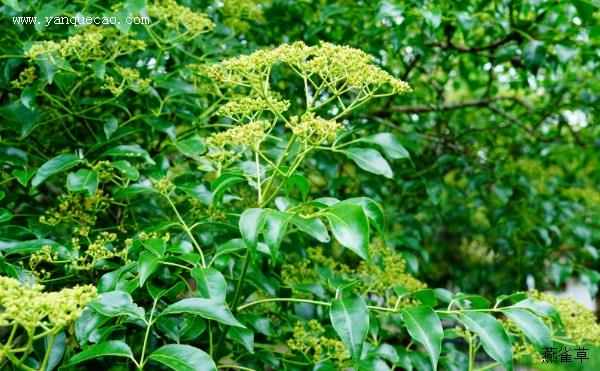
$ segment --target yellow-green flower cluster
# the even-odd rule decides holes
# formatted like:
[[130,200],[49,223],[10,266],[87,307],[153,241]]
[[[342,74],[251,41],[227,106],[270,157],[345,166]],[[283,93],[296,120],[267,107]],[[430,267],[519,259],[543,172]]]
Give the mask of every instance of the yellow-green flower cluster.
[[160,193],[164,194],[168,194],[172,193],[175,189],[176,187],[174,183],[172,183],[166,176],[161,178],[157,183],[156,181],[155,187]]
[[290,102],[286,100],[280,101],[273,97],[270,96],[265,99],[258,97],[245,97],[235,101],[231,101],[222,106],[218,109],[217,114],[221,116],[225,116],[240,120],[244,116],[254,118],[265,111],[270,111],[276,113],[286,112],[290,105]]
[[536,349],[534,345],[527,341],[522,341],[524,342],[519,342],[513,343],[512,347],[513,351],[513,360],[519,361],[525,359],[531,359],[533,364],[540,364],[545,360],[542,356]]
[[325,42],[322,42],[315,46],[308,46],[301,42],[296,42],[292,44],[284,44],[274,49],[257,51],[251,54],[226,60],[214,66],[211,75],[217,80],[233,80],[232,75],[239,74],[246,76],[253,76],[264,71],[279,62],[290,64],[297,72],[306,77],[315,75],[328,82],[331,87],[344,82],[350,87],[357,90],[365,89],[372,92],[384,85],[389,85],[393,93],[402,93],[411,91],[410,86],[405,82],[395,78],[391,75],[373,64],[373,57],[359,50],[346,46],[341,46]]
[[143,50],[146,46],[145,41],[130,38],[120,33],[114,28],[95,26],[90,26],[84,28],[81,32],[62,40],[56,41],[51,40],[38,42],[34,44],[25,52],[25,56],[31,59],[36,59],[40,57],[51,57],[56,56],[62,59],[69,57],[75,57],[84,61],[91,58],[101,58],[112,57],[126,53],[130,53],[135,50]]
[[62,58],[73,55],[84,56],[94,54],[98,51],[105,34],[99,28],[95,28],[87,32],[77,34],[57,42],[53,41],[44,41],[33,44],[25,53],[25,56],[31,59],[35,59],[43,55],[55,54]]
[[270,127],[270,123],[266,121],[252,121],[250,123],[234,127],[222,132],[212,134],[206,141],[206,145],[213,147],[238,146],[255,148],[267,137],[267,131]]
[[112,76],[106,76],[103,88],[109,90],[113,95],[118,96],[120,95],[128,88],[141,93],[147,92],[152,80],[148,78],[141,78],[138,70],[126,67],[117,66],[115,66],[115,70],[120,77],[121,82],[117,83],[116,79]]
[[29,85],[34,82],[37,78],[36,70],[35,66],[31,66],[24,69],[19,75],[17,79],[11,81],[11,85],[15,88],[23,88]]
[[[104,231],[99,234],[92,243],[90,243],[84,252],[78,238],[73,238],[72,241],[73,248],[78,252],[77,256],[72,258],[71,264],[75,270],[92,270],[101,260],[110,259],[116,257],[123,258],[127,256],[128,249],[126,248],[119,251],[114,248],[114,243],[117,239],[117,235],[114,233]],[[113,248],[109,248],[110,245]]]
[[[386,304],[392,307],[396,304],[397,298],[392,294],[395,287],[401,286],[410,292],[425,289],[427,285],[406,272],[406,262],[401,254],[394,252],[391,248],[385,247],[380,240],[375,240],[371,246],[371,253],[374,263],[369,263],[365,261],[361,261],[358,267],[354,269],[330,256],[324,256],[322,247],[312,247],[307,249],[308,257],[282,266],[281,274],[283,282],[295,286],[311,283],[320,280],[317,271],[317,267],[326,267],[335,275],[359,280],[357,287],[358,291],[377,295],[386,299]],[[400,304],[419,304],[407,299]]]
[[69,264],[75,270],[93,270],[99,262],[116,257],[123,258],[127,255],[128,249],[126,248],[119,251],[114,248],[114,243],[117,239],[117,235],[114,233],[103,231],[85,248],[82,246],[79,238],[74,236],[71,240],[71,244],[75,254],[66,256],[63,261],[60,258],[58,252],[48,245],[30,255],[29,260],[29,270],[39,278],[48,278],[51,274],[43,268],[38,268],[41,263],[58,264]]
[[533,291],[531,296],[536,299],[547,302],[555,308],[559,315],[569,338],[573,340],[578,345],[587,344],[591,344],[596,346],[600,346],[600,325],[597,321],[594,312],[582,305],[569,298],[560,298],[548,293],[541,293]]
[[69,325],[78,318],[86,305],[97,298],[96,288],[90,285],[67,288],[57,292],[42,292],[44,286],[38,285],[21,285],[16,279],[0,276],[0,318],[0,327],[17,325],[22,327],[30,337],[39,326],[52,331],[56,331]]
[[80,235],[87,236],[88,225],[94,225],[97,219],[97,213],[109,207],[112,200],[109,196],[104,196],[103,192],[100,188],[91,198],[82,194],[74,193],[70,193],[59,196],[59,203],[58,208],[53,208],[46,211],[46,215],[40,216],[39,221],[44,224],[55,225],[59,223],[63,220],[75,220],[79,226]]
[[[386,292],[393,292],[393,288],[400,286],[411,292],[427,288],[427,285],[406,272],[406,262],[402,255],[385,246],[381,240],[375,240],[370,247],[370,253],[375,263],[369,263],[365,261],[361,261],[357,271],[361,278],[360,289],[365,292],[374,293],[385,298]],[[396,301],[395,296],[389,296],[387,305],[394,305]]]
[[319,145],[325,141],[331,142],[336,139],[337,132],[344,128],[342,125],[332,120],[327,120],[315,115],[313,112],[307,112],[299,118],[296,116],[291,117],[289,123],[285,125],[292,130],[293,134],[307,142],[314,145]]
[[188,8],[179,4],[174,0],[160,0],[148,5],[148,14],[152,17],[160,19],[164,21],[168,27],[178,30],[182,27],[188,32],[194,35],[210,31],[214,27],[214,23],[210,19],[205,13],[195,12]]
[[221,147],[209,147],[209,151],[201,158],[206,160],[210,163],[218,164],[222,164],[230,162],[235,160],[240,155],[234,151],[228,150]]
[[224,0],[221,12],[225,19],[226,24],[235,29],[242,31],[246,31],[250,29],[249,21],[258,22],[263,22],[264,19],[262,11],[255,0]]
[[325,358],[340,362],[348,360],[350,356],[343,343],[336,339],[329,338],[322,336],[325,331],[319,322],[315,319],[308,321],[307,326],[298,321],[293,328],[293,333],[292,338],[288,340],[287,345],[292,350],[298,351],[304,355],[308,355],[312,354],[313,360],[316,363]]
[[310,55],[312,48],[301,42],[297,42],[292,44],[284,44],[274,49],[268,50],[260,50],[248,55],[243,55],[225,60],[215,65],[208,71],[210,76],[218,80],[225,76],[229,76],[233,73],[245,75],[263,71],[265,68],[273,66],[276,62],[281,62],[299,65]]

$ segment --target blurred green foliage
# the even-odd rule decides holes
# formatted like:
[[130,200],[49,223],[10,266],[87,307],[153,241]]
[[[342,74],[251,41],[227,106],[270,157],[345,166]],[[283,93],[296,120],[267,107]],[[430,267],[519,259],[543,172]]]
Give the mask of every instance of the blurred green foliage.
[[[482,296],[463,297],[462,292],[490,297],[530,290],[562,290],[569,279],[580,280],[597,301],[600,278],[600,5],[594,1],[327,1],[323,0],[217,1],[71,1],[3,0],[0,8],[0,274],[57,291],[78,284],[94,285],[103,296],[81,314],[80,320],[51,333],[13,334],[0,316],[0,339],[24,343],[22,367],[49,369],[111,354],[126,359],[113,367],[173,367],[166,355],[177,354],[189,363],[226,365],[326,369],[337,367],[431,369],[430,361],[452,370],[473,369],[479,347],[505,368],[511,340],[516,359],[538,366],[531,335],[502,316],[528,295],[511,297],[497,310]],[[413,88],[410,94],[381,93],[357,105],[334,82],[319,99],[317,86],[309,86],[306,72],[277,64],[226,85],[228,76],[216,73],[214,65],[226,59],[299,41],[318,48],[305,59],[311,61],[330,44],[351,46],[368,54],[389,81],[404,80]],[[247,122],[271,119],[263,148],[218,151],[206,137]],[[150,24],[81,25],[49,24],[45,21],[63,16],[150,17]],[[539,303],[524,315],[537,331],[550,324],[554,342],[570,342],[570,330],[559,327],[551,310]],[[223,117],[221,107],[246,96],[258,98],[267,90],[261,102],[266,108],[239,121]],[[299,122],[324,129],[327,139],[301,147],[290,138],[290,129]],[[474,323],[492,323],[492,342],[509,348],[498,354],[490,350]],[[297,118],[310,110],[310,100],[326,103],[315,112],[338,123]],[[348,334],[341,312],[355,318],[358,341]],[[241,142],[258,139],[248,130],[224,137]],[[15,17],[37,16],[40,24],[19,24]],[[414,323],[428,323],[427,337],[419,336]],[[498,318],[470,315],[472,309],[493,312]],[[565,305],[562,313],[583,313],[584,309]],[[352,234],[343,234],[336,217],[348,224]],[[573,322],[583,333],[597,324]],[[20,363],[0,356],[0,368]],[[87,365],[108,365],[101,357]],[[592,333],[581,341],[598,342]],[[460,323],[468,330],[449,328]]]

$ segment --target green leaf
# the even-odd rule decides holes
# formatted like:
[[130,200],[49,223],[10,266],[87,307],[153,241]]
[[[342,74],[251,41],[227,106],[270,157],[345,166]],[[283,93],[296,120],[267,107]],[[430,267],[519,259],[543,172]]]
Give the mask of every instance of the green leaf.
[[367,306],[364,300],[358,294],[352,294],[343,297],[342,299],[333,299],[330,311],[330,317],[332,325],[344,344],[349,350],[355,363],[359,361],[361,356],[363,347],[369,328],[369,314]]
[[166,245],[164,241],[162,239],[158,238],[151,238],[144,241],[143,242],[144,247],[153,254],[157,257],[161,258],[164,257],[166,250]]
[[536,40],[532,40],[525,45],[523,49],[523,58],[527,67],[532,71],[537,71],[544,61],[545,57],[545,50],[543,42]]
[[11,174],[15,177],[20,184],[26,187],[29,180],[33,177],[37,170],[33,169],[24,170],[20,170],[14,169]]
[[3,223],[11,220],[14,216],[11,212],[4,208],[0,208],[0,223]]
[[401,310],[402,317],[409,333],[412,338],[424,346],[430,358],[434,370],[436,370],[444,336],[443,330],[440,319],[430,306],[417,306],[415,307],[406,307]]
[[19,5],[17,0],[2,0],[2,4],[3,3],[8,6],[17,11],[22,11],[22,10]]
[[291,220],[291,223],[297,227],[301,231],[308,234],[323,243],[329,243],[330,239],[327,228],[320,218],[314,218],[306,219],[301,217],[297,215],[294,215]]
[[225,192],[234,185],[246,179],[241,173],[232,172],[223,174],[217,179],[211,183],[211,190],[213,193],[213,198],[212,202],[214,206],[221,201]]
[[75,192],[87,192],[88,197],[92,197],[95,193],[98,187],[99,183],[99,179],[98,172],[94,170],[81,169],[74,173],[70,173],[67,178],[67,187],[70,191]]
[[305,200],[310,190],[310,184],[307,178],[299,174],[293,173],[285,182],[285,188],[286,196],[290,194],[295,187],[300,191],[300,195],[302,196],[302,200]]
[[513,366],[512,359],[513,359],[512,346],[509,338],[503,326],[490,314],[479,312],[465,312],[460,316],[463,322],[469,331],[475,332],[479,337],[484,350],[495,360],[508,370],[512,370]]
[[[105,61],[101,60],[98,60],[90,64],[90,66],[92,70],[98,79],[103,80],[104,80],[105,77],[106,67]],[[107,140],[108,138],[111,135],[107,135]],[[106,134],[106,129],[105,132]]]
[[218,271],[212,268],[194,268],[191,272],[192,277],[196,280],[199,293],[205,298],[215,300],[213,301],[224,303],[225,301],[227,289],[227,283],[223,275]]
[[409,158],[410,156],[409,152],[406,150],[397,137],[397,136],[391,133],[379,133],[377,134],[361,138],[360,137],[357,141],[369,143],[374,144],[380,146],[386,156],[390,158],[395,159]]
[[105,135],[107,140],[115,133],[118,128],[118,122],[116,118],[112,116],[106,119],[103,127]]
[[154,254],[150,252],[146,251],[142,251],[139,256],[138,262],[139,282],[139,287],[142,287],[146,281],[150,276],[158,267],[160,263],[160,259]]
[[208,354],[201,350],[190,345],[176,344],[167,344],[155,350],[148,358],[161,363],[177,371],[216,371],[217,369],[215,364]]
[[108,156],[115,157],[126,157],[143,158],[147,163],[151,164],[155,164],[147,151],[141,148],[137,143],[133,145],[120,145],[109,149],[100,155],[100,157]]
[[552,345],[552,336],[548,328],[541,319],[526,309],[511,309],[504,309],[502,312],[522,330],[525,335],[533,345],[535,345],[537,349],[541,351],[543,347],[548,347]]
[[361,169],[378,175],[382,175],[387,178],[393,178],[393,173],[389,164],[381,154],[379,151],[369,148],[350,148],[339,151],[355,162]]
[[77,156],[70,154],[63,154],[55,157],[49,160],[40,167],[35,175],[32,180],[32,187],[35,188],[51,176],[58,173],[63,172],[77,165],[81,161]]
[[570,276],[572,275],[573,271],[573,264],[568,264],[555,262],[551,264],[550,269],[551,276],[554,282],[557,287],[561,286],[564,281]]
[[27,153],[17,148],[4,146],[0,146],[0,163],[5,163],[10,165],[19,166],[26,166],[28,163],[28,157]]
[[345,200],[345,201],[356,204],[362,206],[364,212],[370,221],[381,235],[385,235],[385,216],[383,208],[380,204],[367,197],[358,197]]
[[111,291],[109,292],[103,293],[99,299],[90,303],[89,306],[99,313],[106,316],[112,317],[124,315],[131,316],[137,318],[144,318],[144,310],[133,303],[133,300],[130,294],[124,291]]
[[265,215],[264,220],[264,239],[271,252],[272,263],[274,264],[277,258],[278,252],[284,235],[287,229],[288,224],[294,214],[287,213],[273,210],[269,210]]
[[119,160],[117,161],[109,163],[112,167],[117,169],[123,173],[123,175],[129,179],[134,181],[138,179],[140,175],[139,171],[127,161],[125,160]]
[[66,347],[66,335],[64,331],[60,331],[59,333],[55,335],[51,350],[49,349],[50,341],[50,335],[48,335],[43,338],[44,348],[44,353],[49,351],[48,363],[45,371],[51,371],[55,369],[57,365],[61,362],[65,353]]
[[171,298],[175,298],[177,294],[181,293],[186,287],[185,282],[179,281],[174,285],[166,289],[162,289],[153,285],[151,283],[147,283],[146,287],[151,296],[154,300],[158,300],[163,297],[166,296]]
[[200,316],[206,319],[214,320],[227,325],[232,326],[245,328],[231,313],[225,304],[211,299],[197,298],[187,298],[189,299],[184,299],[168,306],[160,315],[160,316],[164,315],[182,313],[187,313]]
[[491,307],[491,302],[487,299],[481,296],[477,295],[467,294],[461,293],[457,293],[452,296],[452,300],[457,301],[467,301],[471,304],[472,308],[481,309],[486,309]]
[[0,117],[7,123],[11,123],[15,125],[14,128],[22,137],[28,136],[35,128],[40,118],[40,110],[32,110],[20,103],[15,102],[11,104],[0,107]]
[[161,132],[165,133],[172,140],[176,140],[176,132],[175,125],[171,122],[165,119],[158,117],[147,117],[143,120],[154,129]]
[[232,339],[243,345],[250,353],[254,353],[254,332],[248,328],[244,329],[243,328],[231,327],[227,334],[227,337]]
[[561,320],[559,314],[555,308],[550,304],[546,302],[538,300],[532,299],[527,298],[527,299],[522,300],[513,305],[513,307],[524,308],[528,309],[532,311],[539,316],[546,316],[552,318],[556,323],[561,323]]
[[197,136],[195,136],[181,141],[177,141],[176,147],[178,151],[184,155],[192,158],[196,158],[201,155],[206,151],[206,147],[202,139]]
[[368,250],[369,232],[369,226],[367,217],[362,207],[352,202],[342,201],[327,208],[325,214],[330,223],[332,232],[337,241],[343,246],[351,250],[367,261],[371,261]]
[[104,342],[90,347],[76,354],[63,364],[61,369],[69,367],[95,358],[107,356],[124,357],[134,360],[133,355],[129,346],[124,342],[116,340],[112,340],[110,341]]
[[431,9],[422,9],[422,13],[425,20],[434,30],[438,28],[440,26],[442,18],[442,14],[440,9],[438,8],[433,8]]
[[259,233],[262,228],[264,224],[265,218],[265,210],[257,208],[252,208],[246,210],[241,214],[239,222],[239,228],[243,239],[250,251],[255,251],[257,246],[258,239]]

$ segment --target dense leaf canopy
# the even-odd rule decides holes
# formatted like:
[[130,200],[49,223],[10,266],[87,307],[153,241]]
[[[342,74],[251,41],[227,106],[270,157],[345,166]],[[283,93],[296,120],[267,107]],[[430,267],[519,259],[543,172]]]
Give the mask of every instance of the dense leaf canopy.
[[145,0],[71,2],[67,1],[3,0],[0,11],[0,368],[38,370],[87,368],[205,370],[220,368],[263,369],[387,369],[391,368],[473,370],[475,366],[512,368],[514,362],[540,364],[544,346],[600,346],[600,327],[593,312],[576,303],[547,293],[580,281],[595,301],[600,280],[600,5],[592,0],[556,1],[423,1]]

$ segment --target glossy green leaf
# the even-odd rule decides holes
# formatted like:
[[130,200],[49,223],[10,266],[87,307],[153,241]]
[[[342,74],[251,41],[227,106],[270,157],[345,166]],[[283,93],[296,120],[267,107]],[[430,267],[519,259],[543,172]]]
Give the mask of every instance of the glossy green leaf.
[[191,272],[192,277],[196,280],[198,290],[201,296],[207,299],[211,299],[217,302],[225,303],[227,288],[227,283],[223,275],[215,269],[211,268],[194,268]]
[[369,313],[365,302],[359,295],[354,294],[345,296],[341,299],[333,299],[330,311],[330,317],[332,325],[344,344],[349,350],[355,363],[359,361],[361,356],[364,344],[369,327]]
[[153,254],[158,257],[161,258],[165,255],[166,250],[166,246],[165,241],[164,241],[160,238],[151,238],[144,241],[143,242],[144,247]]
[[526,309],[520,309],[512,308],[503,310],[502,312],[521,329],[530,342],[537,347],[540,352],[543,347],[550,347],[552,344],[552,336],[548,328],[541,319],[528,310]]
[[378,175],[382,175],[387,178],[393,178],[393,173],[389,164],[381,154],[379,151],[371,148],[349,148],[340,151],[355,162],[361,169]]
[[155,164],[154,159],[153,161],[148,152],[137,144],[132,145],[120,145],[109,149],[100,155],[100,157],[108,156],[113,157],[141,158],[145,160],[148,164]]
[[55,174],[63,172],[77,165],[81,161],[77,156],[70,154],[63,154],[55,157],[49,160],[40,167],[35,175],[32,180],[32,186],[35,188],[51,176]]
[[81,169],[76,172],[69,174],[67,178],[67,187],[70,191],[75,192],[86,192],[89,197],[92,197],[95,193],[98,187],[99,183],[99,176],[97,171],[85,169]]
[[176,140],[176,129],[174,123],[162,118],[158,117],[148,117],[143,121],[151,127],[156,130],[164,133],[172,140]]
[[103,293],[99,299],[90,303],[89,306],[101,314],[107,316],[112,317],[124,315],[139,318],[144,318],[144,309],[133,303],[133,299],[129,293],[122,291],[112,291]]
[[14,216],[10,211],[4,208],[0,208],[0,223],[3,223],[11,220]]
[[245,328],[231,313],[225,304],[211,299],[197,298],[187,298],[189,299],[184,299],[168,306],[160,315],[167,315],[181,313],[186,313],[196,315],[210,320],[214,320],[227,325]]
[[34,169],[22,170],[16,169],[14,170],[13,170],[11,174],[15,177],[20,184],[26,187],[30,179],[36,174],[36,170]]
[[249,353],[254,353],[254,332],[247,328],[231,327],[227,334],[228,338],[232,339],[243,345]]
[[257,246],[259,233],[264,226],[265,216],[265,209],[252,208],[244,211],[240,216],[239,225],[239,229],[243,239],[247,246],[251,251],[255,251]]
[[111,138],[111,136],[115,133],[118,128],[118,121],[115,117],[111,116],[111,117],[106,118],[105,122],[103,126],[103,129],[107,140]]
[[213,205],[215,205],[221,201],[225,192],[230,188],[236,184],[241,182],[245,180],[245,178],[242,174],[238,173],[224,173],[217,179],[211,183],[211,190],[213,193]]
[[539,316],[545,316],[551,318],[558,323],[562,323],[559,314],[555,308],[550,304],[546,302],[534,299],[527,298],[527,299],[522,300],[513,305],[513,307],[524,308],[528,309],[532,311]]
[[28,163],[28,157],[27,152],[20,149],[14,147],[4,146],[0,146],[0,163],[5,163],[10,165],[19,166],[26,166]]
[[511,342],[505,330],[499,321],[489,314],[481,312],[466,312],[459,316],[469,331],[475,332],[479,337],[484,350],[495,360],[508,370],[512,370],[513,366],[513,355]]
[[368,250],[369,232],[369,226],[367,217],[362,207],[352,202],[343,201],[328,207],[325,214],[330,224],[332,232],[337,241],[343,246],[351,250],[367,261],[371,260]]
[[71,357],[68,361],[64,363],[61,369],[73,366],[80,363],[96,358],[109,356],[116,357],[125,357],[133,360],[134,358],[130,347],[124,342],[116,340],[110,340],[87,348]]
[[305,200],[310,190],[310,184],[307,178],[299,174],[295,173],[286,179],[285,186],[285,191],[288,196],[294,189],[298,189],[303,200]]
[[380,146],[386,156],[393,159],[409,158],[410,156],[409,152],[403,146],[397,136],[391,133],[379,133],[373,135],[361,138],[360,137],[358,141],[374,144]]
[[440,319],[430,306],[419,306],[417,307],[406,307],[401,310],[402,318],[406,325],[408,331],[411,337],[422,345],[426,350],[430,358],[434,370],[436,370],[441,350],[442,343],[444,336],[442,325]]
[[541,66],[545,58],[545,48],[543,42],[536,40],[531,40],[524,46],[523,51],[523,58],[527,66],[530,70],[535,71]]
[[301,231],[313,237],[322,243],[326,243],[330,241],[330,237],[326,227],[322,220],[318,218],[314,218],[306,219],[296,215],[291,218],[290,222],[295,226]]
[[146,281],[158,267],[160,264],[160,258],[154,254],[150,252],[146,251],[141,251],[138,262],[139,282],[139,286],[142,287]]
[[138,179],[140,175],[139,171],[126,160],[119,160],[117,161],[111,162],[110,165],[111,166],[117,169],[124,174],[127,179],[134,180],[134,181]]
[[274,264],[277,258],[278,253],[284,234],[286,233],[288,224],[291,219],[293,214],[272,210],[270,210],[264,214],[264,239],[271,252],[272,263]]
[[365,213],[369,220],[370,224],[372,224],[380,234],[385,235],[385,216],[383,208],[380,204],[367,197],[357,197],[345,200],[345,201],[359,205],[361,205]]
[[190,345],[178,344],[167,344],[155,350],[149,357],[149,358],[177,371],[216,371],[217,369],[215,364],[208,354],[201,350]]
[[183,140],[177,142],[176,147],[179,152],[186,156],[194,158],[199,156],[203,154],[206,150],[206,146],[201,138],[197,136],[196,136]]

